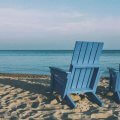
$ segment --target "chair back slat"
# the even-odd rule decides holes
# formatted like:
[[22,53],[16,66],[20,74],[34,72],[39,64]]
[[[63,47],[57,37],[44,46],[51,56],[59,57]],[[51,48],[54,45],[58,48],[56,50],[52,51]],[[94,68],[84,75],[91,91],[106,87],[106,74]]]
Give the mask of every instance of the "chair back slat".
[[76,42],[73,54],[72,60],[72,64],[76,64],[78,60],[79,55],[81,51],[82,46],[82,42]]
[[88,46],[86,42],[84,43],[82,43],[81,51],[80,52],[77,60],[77,64],[81,64],[85,62],[84,61],[87,49]]

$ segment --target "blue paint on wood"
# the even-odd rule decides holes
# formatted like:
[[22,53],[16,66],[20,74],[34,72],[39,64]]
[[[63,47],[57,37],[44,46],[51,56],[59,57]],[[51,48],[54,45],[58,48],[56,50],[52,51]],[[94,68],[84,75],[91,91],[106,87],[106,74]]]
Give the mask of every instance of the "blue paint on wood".
[[66,72],[58,68],[52,67],[50,67],[51,73],[51,79],[53,79],[51,83],[51,86],[54,91],[58,91],[61,94],[62,98],[66,100],[68,104],[71,108],[75,108],[76,106],[76,105],[70,96],[70,94],[74,94],[72,93],[79,94],[84,93],[88,95],[91,99],[95,99],[91,101],[93,101],[97,103],[98,105],[102,106],[102,102],[100,100],[96,95],[96,90],[98,83],[100,79],[100,72],[99,68],[100,68],[99,62],[99,58],[100,58],[103,46],[103,43],[99,42],[89,42],[77,41],[75,45],[71,63],[69,71],[69,73]]
[[119,103],[120,103],[120,64],[119,66],[119,70],[118,71],[113,68],[107,68],[109,69],[110,77],[109,90],[113,92],[115,97],[115,101]]

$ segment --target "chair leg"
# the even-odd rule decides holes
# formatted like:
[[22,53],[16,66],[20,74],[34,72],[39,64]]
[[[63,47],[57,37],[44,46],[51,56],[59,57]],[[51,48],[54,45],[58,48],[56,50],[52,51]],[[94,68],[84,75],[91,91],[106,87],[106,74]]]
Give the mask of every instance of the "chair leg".
[[66,95],[64,99],[65,99],[68,105],[68,107],[69,105],[71,109],[72,107],[72,109],[76,107],[76,104],[75,103],[70,96],[71,95]]
[[55,90],[51,89],[50,92],[50,94],[53,94],[53,91]]
[[50,89],[50,93],[53,94],[54,88],[54,77],[51,71],[51,82]]
[[97,97],[95,93],[89,92],[85,94],[87,95],[89,100],[97,104],[102,107],[103,105],[102,101]]
[[120,92],[115,92],[114,94],[114,98],[116,102],[120,104]]
[[110,78],[109,83],[109,91],[112,91],[112,87],[114,83],[113,82]]

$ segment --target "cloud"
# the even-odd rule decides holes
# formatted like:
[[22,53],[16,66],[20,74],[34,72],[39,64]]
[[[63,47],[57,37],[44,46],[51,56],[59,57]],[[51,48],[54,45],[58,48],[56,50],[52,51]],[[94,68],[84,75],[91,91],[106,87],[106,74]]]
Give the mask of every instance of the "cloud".
[[91,17],[77,11],[72,12],[70,11],[66,12],[62,11],[42,11],[38,10],[26,9],[20,10],[22,9],[4,8],[0,8],[0,31],[12,32],[33,32],[33,33],[38,31],[41,32],[62,32],[67,34],[72,33],[80,33],[84,34],[94,32],[103,32],[104,31],[109,33],[110,32],[116,33],[117,32],[120,30],[120,17],[115,18],[111,17],[99,18],[101,17],[95,18],[97,17]]
[[31,30],[35,31],[33,30],[46,30],[52,27],[52,26],[56,26],[60,24],[58,23],[64,23],[68,21],[69,20],[81,17],[82,15],[83,17],[83,15],[77,12],[70,12],[72,13],[66,12],[42,12],[39,10],[24,10],[8,8],[1,8],[0,11],[0,25],[1,29],[0,30],[8,30],[6,31],[10,30],[11,32],[11,30],[15,31],[17,30],[24,31],[25,29],[29,31]]
[[23,40],[23,42],[27,41],[28,42],[31,38],[36,39],[45,39],[48,41],[52,40],[50,39],[53,39],[53,43],[56,39],[61,39],[63,42],[65,38],[71,39],[72,37],[75,41],[77,38],[86,39],[102,39],[106,41],[111,40],[116,36],[116,38],[120,38],[120,33],[119,35],[120,27],[120,16],[113,16],[115,17],[109,16],[104,16],[106,17],[98,16],[93,16],[86,13],[82,13],[78,11],[43,11],[39,9],[26,9],[6,8],[0,8],[0,34],[1,38],[0,41],[4,40],[8,41],[10,39],[15,40],[19,43],[19,39]]

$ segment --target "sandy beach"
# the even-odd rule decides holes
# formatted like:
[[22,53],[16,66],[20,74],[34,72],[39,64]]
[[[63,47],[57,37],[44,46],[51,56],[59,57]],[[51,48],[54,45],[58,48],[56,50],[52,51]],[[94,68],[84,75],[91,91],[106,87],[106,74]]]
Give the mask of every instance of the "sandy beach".
[[78,96],[76,95],[71,95],[73,99],[77,102],[77,108],[75,109],[71,109],[66,105],[65,101],[63,101],[57,93],[54,93],[54,95],[51,95],[49,91],[50,91],[50,77],[46,75],[29,75],[9,74],[0,74],[0,119],[3,120],[23,120],[21,119],[30,120],[81,120],[94,120],[98,119],[102,120],[116,120],[120,119],[120,105],[115,102],[114,101],[113,93],[109,92],[108,89],[108,80],[104,78],[102,78],[99,86],[97,90],[97,94],[104,103],[104,107],[99,107],[98,105],[94,104],[87,99],[85,95]]

